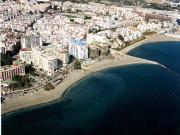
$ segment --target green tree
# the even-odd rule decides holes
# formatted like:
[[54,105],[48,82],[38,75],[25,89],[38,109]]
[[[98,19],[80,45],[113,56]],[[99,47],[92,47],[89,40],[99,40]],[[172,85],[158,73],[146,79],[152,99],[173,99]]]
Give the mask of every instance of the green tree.
[[44,90],[48,91],[54,89],[54,87],[50,82],[46,82],[48,83],[44,86]]
[[73,68],[76,69],[81,69],[81,65],[80,61],[76,60],[75,61],[73,64]]
[[1,62],[1,66],[8,65],[10,66],[11,64],[12,66],[13,60],[10,56],[9,53],[5,54],[2,54],[1,52],[1,58],[0,56]]
[[124,37],[121,35],[118,36],[120,40],[124,42]]
[[28,64],[26,65],[25,66],[25,73],[28,74],[33,74],[35,72],[35,68],[31,65],[33,64]]
[[15,82],[20,81],[21,81],[22,76],[20,75],[16,75],[12,77],[12,81],[17,81]]
[[14,77],[13,75],[12,81],[15,81],[13,82],[16,86],[16,87],[20,88],[24,87],[28,87],[31,86],[30,80],[28,76],[26,75],[23,76],[19,75],[15,75]]

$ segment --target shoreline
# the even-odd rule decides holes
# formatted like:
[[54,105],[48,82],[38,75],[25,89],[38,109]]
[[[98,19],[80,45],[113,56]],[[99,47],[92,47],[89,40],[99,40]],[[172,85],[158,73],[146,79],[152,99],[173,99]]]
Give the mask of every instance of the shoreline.
[[179,38],[166,35],[163,35],[154,34],[146,36],[146,39],[143,40],[135,43],[127,47],[122,50],[121,49],[121,53],[127,54],[129,51],[141,45],[149,43],[157,42],[161,42],[174,41],[180,41],[180,39]]
[[142,45],[146,43],[162,41],[179,41],[179,39],[163,35],[162,35],[152,34],[154,35],[149,35],[145,40],[135,43],[134,44],[127,47],[120,51],[119,52],[118,54],[120,54],[118,58],[112,59],[107,59],[90,66],[85,70],[78,70],[74,71],[67,75],[67,76],[60,84],[56,86],[56,88],[50,91],[45,91],[41,88],[38,92],[31,95],[26,95],[7,100],[6,104],[1,104],[1,115],[9,114],[22,109],[30,108],[34,106],[37,106],[41,104],[43,105],[44,104],[58,100],[63,99],[63,95],[67,92],[68,89],[72,87],[79,81],[90,74],[93,73],[106,69],[119,66],[122,66],[134,64],[159,64],[159,63],[139,58],[127,55],[128,52],[138,46]]

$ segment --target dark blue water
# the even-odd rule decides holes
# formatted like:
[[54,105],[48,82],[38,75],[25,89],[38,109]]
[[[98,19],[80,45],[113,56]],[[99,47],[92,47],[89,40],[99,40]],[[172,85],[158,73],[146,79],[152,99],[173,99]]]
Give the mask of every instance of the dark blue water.
[[130,51],[128,54],[134,56],[139,57],[150,60],[155,61],[156,61],[167,67],[173,71],[180,75],[180,42],[172,41],[168,41],[170,42],[160,42],[148,43],[144,46],[140,46]]
[[[16,112],[9,115],[4,115],[2,118],[2,134],[5,135],[74,135],[116,135],[114,134],[123,135],[180,135],[180,86],[179,69],[174,68],[180,66],[178,59],[180,59],[180,47],[178,42],[166,42],[162,43],[156,43],[145,45],[137,49],[130,54],[136,53],[140,57],[149,56],[146,58],[160,61],[159,48],[162,55],[166,57],[167,63],[163,58],[163,64],[170,65],[168,70],[160,66],[147,64],[126,66],[109,69],[90,75],[72,87],[66,95],[64,101],[57,101],[53,103]],[[172,62],[172,57],[177,59]],[[172,50],[166,49],[165,45]],[[158,47],[162,45],[162,49]],[[139,55],[141,51],[143,55]],[[157,54],[157,58],[153,56]],[[152,56],[150,58],[150,51]],[[173,48],[177,48],[174,51]],[[173,63],[174,67],[170,63]]]

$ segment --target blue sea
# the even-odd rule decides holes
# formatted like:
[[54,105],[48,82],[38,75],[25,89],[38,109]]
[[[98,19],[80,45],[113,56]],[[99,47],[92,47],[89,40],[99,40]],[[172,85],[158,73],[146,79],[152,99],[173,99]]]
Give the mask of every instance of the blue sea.
[[46,104],[27,109],[21,110],[2,116],[2,135],[180,135],[180,42],[175,42],[172,41],[168,42],[157,42],[145,44],[130,51],[129,55],[151,60],[159,62],[167,68],[158,65],[144,64],[139,64],[117,67],[104,70],[90,75],[81,80],[70,88],[66,94],[64,100],[59,100]]

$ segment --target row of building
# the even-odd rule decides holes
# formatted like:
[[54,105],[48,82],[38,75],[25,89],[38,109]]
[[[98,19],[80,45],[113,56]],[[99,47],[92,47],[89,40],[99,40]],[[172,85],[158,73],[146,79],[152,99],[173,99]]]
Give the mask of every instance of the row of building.
[[4,66],[0,68],[0,80],[3,81],[1,80],[5,81],[3,80],[9,80],[7,79],[11,80],[13,76],[18,75],[25,75],[25,66],[22,64],[18,62],[19,63],[14,62],[13,65],[9,66]]
[[40,36],[27,36],[21,38],[21,46],[22,44],[20,51],[20,60],[24,62],[29,64],[31,63],[37,68],[40,70],[44,71],[48,75],[52,75],[64,65],[65,65],[68,63],[69,57],[66,49],[63,49],[57,46],[53,45],[43,46],[42,40]]
[[[13,32],[17,31],[22,34],[19,40],[21,43],[21,47],[19,55],[21,62],[32,64],[37,69],[44,72],[48,75],[53,75],[63,66],[68,64],[70,55],[74,56],[76,59],[85,60],[91,58],[96,58],[102,55],[107,55],[109,52],[109,48],[115,48],[113,49],[124,47],[125,43],[136,40],[142,37],[144,32],[149,31],[153,31],[157,32],[163,30],[171,30],[176,28],[176,24],[172,18],[177,18],[171,15],[157,11],[151,10],[136,9],[133,7],[121,7],[96,3],[79,3],[51,1],[39,4],[39,1],[32,1],[22,0],[18,3],[25,8],[21,9],[17,8],[18,13],[12,14],[12,9],[8,11],[7,18],[3,16],[0,26],[3,30],[9,29]],[[1,52],[5,53],[7,49],[7,42],[11,46],[9,39],[13,39],[6,34],[0,34],[0,40]],[[2,50],[4,46],[6,50]],[[20,12],[25,10],[25,12]]]

